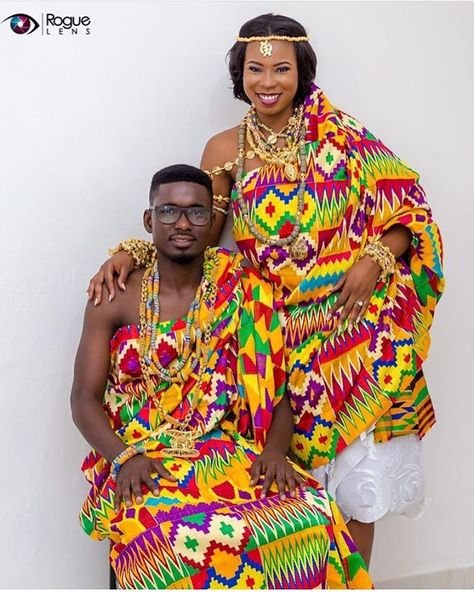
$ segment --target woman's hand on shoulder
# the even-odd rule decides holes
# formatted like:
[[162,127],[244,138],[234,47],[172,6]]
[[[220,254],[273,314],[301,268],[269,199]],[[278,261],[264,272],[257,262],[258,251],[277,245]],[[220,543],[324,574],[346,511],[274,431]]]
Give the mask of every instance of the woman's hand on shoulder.
[[115,276],[118,276],[117,280],[117,284],[121,289],[125,291],[125,284],[128,277],[134,268],[134,261],[132,256],[128,253],[121,250],[103,263],[96,274],[91,279],[87,291],[89,301],[93,301],[95,305],[100,304],[104,295],[104,283],[109,295],[109,302],[115,298]]

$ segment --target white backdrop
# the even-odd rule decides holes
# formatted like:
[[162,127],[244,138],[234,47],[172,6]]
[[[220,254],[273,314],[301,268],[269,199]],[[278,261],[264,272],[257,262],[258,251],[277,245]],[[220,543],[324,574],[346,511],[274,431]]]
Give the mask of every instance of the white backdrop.
[[242,22],[270,10],[294,17],[306,25],[319,58],[317,80],[334,102],[357,117],[422,174],[422,180],[445,238],[447,289],[435,320],[431,357],[426,369],[438,415],[438,425],[425,439],[426,469],[430,507],[418,522],[402,518],[382,522],[377,528],[372,574],[377,581],[474,564],[472,432],[473,408],[471,370],[473,366],[472,259],[474,97],[474,49],[471,32],[474,4],[435,2],[88,2],[76,3],[45,1],[0,3],[0,21],[20,10],[38,19],[44,12],[91,17],[91,35],[15,35],[4,22],[0,27],[0,226],[1,279],[2,475],[0,514],[0,587],[105,587],[107,583],[107,545],[90,541],[80,530],[76,517],[87,488],[78,467],[88,448],[70,420],[69,399],[73,360],[80,333],[87,281],[106,255],[106,248],[129,236],[143,236],[141,217],[151,176],[158,168],[178,162],[198,164],[203,145],[209,136],[238,122],[246,107],[232,99],[224,58]]

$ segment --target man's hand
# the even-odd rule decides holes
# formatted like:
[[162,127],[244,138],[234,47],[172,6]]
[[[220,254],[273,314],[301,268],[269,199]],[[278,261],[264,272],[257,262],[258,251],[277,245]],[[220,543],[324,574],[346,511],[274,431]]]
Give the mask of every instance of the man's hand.
[[115,500],[115,511],[118,512],[122,498],[128,508],[132,505],[132,493],[136,503],[140,504],[143,500],[142,489],[142,483],[155,495],[159,495],[159,490],[151,476],[152,473],[156,473],[160,476],[170,481],[176,481],[176,478],[169,473],[160,461],[153,459],[142,454],[139,454],[125,462],[118,474],[116,483]]
[[250,486],[256,486],[260,478],[264,477],[264,481],[262,487],[261,498],[265,498],[269,491],[274,480],[278,488],[280,499],[286,499],[286,492],[288,491],[291,497],[296,497],[296,487],[305,487],[305,480],[291,465],[281,451],[269,448],[265,448],[259,457],[255,460],[250,469],[251,477]]
[[87,291],[89,301],[94,301],[95,306],[101,303],[103,295],[104,282],[109,294],[109,302],[113,300],[115,296],[115,291],[114,276],[118,276],[117,282],[120,288],[125,291],[125,284],[128,277],[134,268],[134,261],[132,255],[124,251],[120,251],[104,262],[101,266],[99,270],[91,279]]

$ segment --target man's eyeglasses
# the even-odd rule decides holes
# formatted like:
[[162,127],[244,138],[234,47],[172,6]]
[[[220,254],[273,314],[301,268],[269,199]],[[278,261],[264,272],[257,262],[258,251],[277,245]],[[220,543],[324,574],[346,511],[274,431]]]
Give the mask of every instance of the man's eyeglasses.
[[164,224],[173,224],[177,222],[183,214],[183,212],[191,224],[197,226],[204,226],[210,222],[212,213],[210,208],[199,206],[183,207],[171,205],[160,205],[158,206],[150,206],[150,211],[155,211],[158,221]]

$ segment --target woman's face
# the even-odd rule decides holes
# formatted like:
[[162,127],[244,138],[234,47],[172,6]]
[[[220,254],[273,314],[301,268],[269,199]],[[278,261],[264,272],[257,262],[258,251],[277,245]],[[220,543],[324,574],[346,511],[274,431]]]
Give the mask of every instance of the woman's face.
[[244,63],[243,85],[245,93],[260,114],[269,116],[281,114],[286,111],[291,114],[293,100],[296,94],[298,86],[298,76],[296,54],[293,43],[285,41],[270,41],[272,48],[272,56],[263,56],[260,50],[260,42],[252,42],[247,45]]

